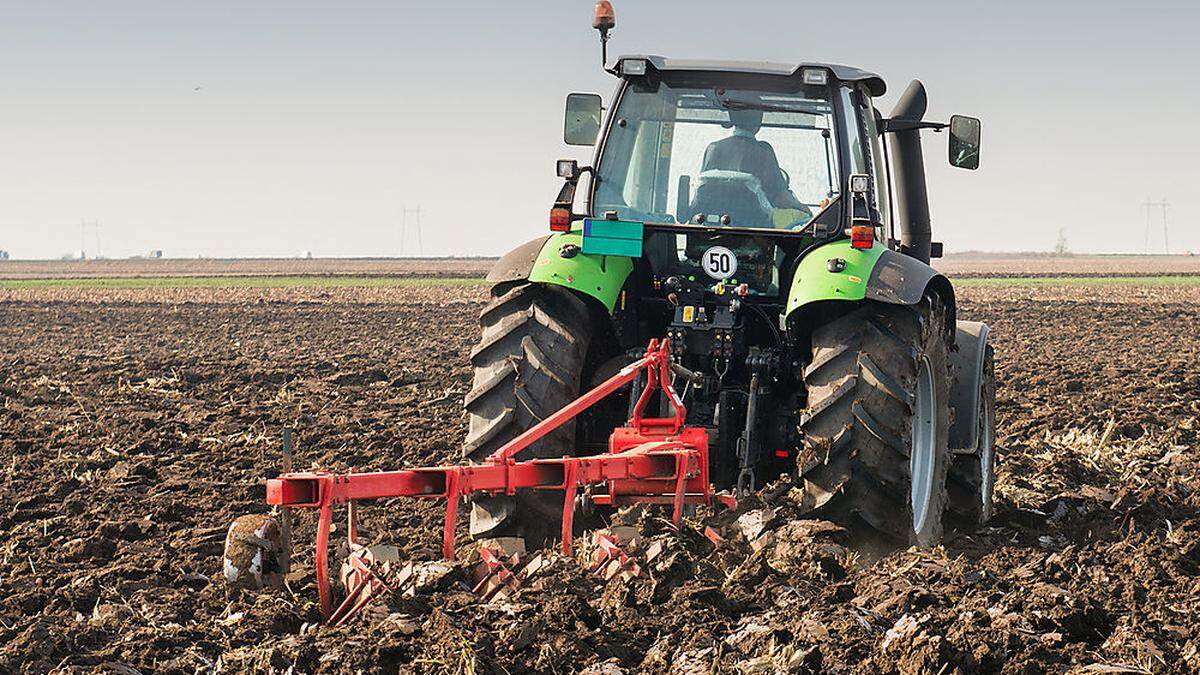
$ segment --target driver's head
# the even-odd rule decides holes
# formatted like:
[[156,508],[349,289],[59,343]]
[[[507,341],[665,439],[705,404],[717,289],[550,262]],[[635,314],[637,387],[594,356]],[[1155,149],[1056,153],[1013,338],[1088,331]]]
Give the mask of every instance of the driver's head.
[[751,134],[756,134],[761,127],[763,116],[762,110],[744,109],[741,110],[730,110],[729,113],[731,122],[736,129],[742,130]]

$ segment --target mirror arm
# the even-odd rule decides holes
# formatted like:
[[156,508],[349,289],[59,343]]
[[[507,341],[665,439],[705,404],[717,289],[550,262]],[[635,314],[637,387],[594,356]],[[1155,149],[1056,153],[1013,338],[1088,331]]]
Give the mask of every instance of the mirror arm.
[[925,121],[915,122],[908,120],[893,118],[882,118],[881,133],[891,133],[914,130],[925,129],[930,129],[939,132],[948,127],[948,123]]
[[[578,177],[565,181],[556,198],[553,205],[552,209],[566,209],[570,211],[572,221],[589,216],[585,213],[576,213],[574,210],[574,203],[578,185]],[[586,171],[592,171],[591,167],[581,168],[580,174]]]
[[576,179],[567,179],[561,189],[555,200],[555,207],[561,207],[572,208],[578,183]]

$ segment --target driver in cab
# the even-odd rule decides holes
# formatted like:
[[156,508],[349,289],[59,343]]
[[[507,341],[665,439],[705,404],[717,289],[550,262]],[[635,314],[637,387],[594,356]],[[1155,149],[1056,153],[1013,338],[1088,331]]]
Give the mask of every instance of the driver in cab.
[[728,137],[712,142],[705,151],[701,172],[716,171],[727,171],[753,175],[758,180],[774,211],[772,218],[776,227],[788,227],[797,221],[806,222],[812,218],[812,213],[791,191],[771,145],[755,137],[762,125],[763,111],[750,109],[737,109],[728,111],[734,132]]

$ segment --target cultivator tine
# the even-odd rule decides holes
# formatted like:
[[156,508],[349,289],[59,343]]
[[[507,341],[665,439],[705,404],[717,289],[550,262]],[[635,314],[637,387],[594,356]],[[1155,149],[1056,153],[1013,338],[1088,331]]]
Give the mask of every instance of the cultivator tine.
[[685,493],[685,485],[687,477],[687,471],[688,457],[682,454],[678,454],[675,459],[676,480],[673,498],[673,507],[672,522],[677,531],[681,524],[682,515]]
[[315,571],[317,579],[320,611],[323,618],[327,622],[332,612],[332,590],[330,586],[328,564],[329,560],[329,541],[332,525],[332,504],[327,502],[321,505],[318,521],[316,540]]
[[448,560],[453,560],[455,553],[455,531],[458,508],[462,496],[459,489],[461,474],[461,468],[454,469],[446,471],[445,475],[447,503],[443,531],[443,557]]
[[382,589],[388,589],[387,585],[371,570],[369,565],[362,556],[351,555],[349,560],[352,570],[349,578],[353,580],[353,585],[347,583],[348,591],[343,601],[327,620],[330,625],[335,626],[342,625],[365,607],[377,594]]
[[376,589],[371,579],[362,579],[356,581],[355,585],[349,590],[344,600],[325,622],[329,625],[335,627],[343,624],[369,603]]
[[[351,553],[342,574],[346,595],[342,602],[332,613],[327,620],[329,624],[335,626],[344,624],[369,604],[383,590],[392,591],[393,587],[382,578],[391,574],[391,561],[397,560],[397,553],[393,546],[368,547],[357,544],[351,541]],[[395,588],[398,588],[407,581],[409,577],[402,577]]]
[[573,535],[573,524],[576,494],[578,486],[577,479],[578,468],[576,464],[569,464],[564,466],[564,504],[562,518],[561,538],[563,555],[570,556],[572,551]]

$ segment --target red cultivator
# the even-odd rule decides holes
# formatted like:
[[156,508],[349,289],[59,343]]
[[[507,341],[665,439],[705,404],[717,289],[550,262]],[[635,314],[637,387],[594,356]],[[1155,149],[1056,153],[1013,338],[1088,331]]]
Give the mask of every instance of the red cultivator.
[[[592,497],[597,504],[614,505],[645,503],[673,505],[673,521],[678,526],[685,504],[710,504],[713,498],[708,472],[708,437],[705,428],[685,427],[686,409],[673,387],[669,342],[652,340],[643,357],[622,369],[619,373],[501,447],[482,464],[420,468],[386,472],[336,474],[324,472],[287,473],[267,481],[267,502],[282,507],[319,509],[315,564],[322,616],[328,621],[334,614],[328,566],[328,552],[334,505],[350,504],[349,539],[353,550],[357,544],[354,511],[355,501],[405,496],[447,500],[442,551],[447,559],[453,559],[457,513],[461,500],[471,494],[512,495],[519,490],[554,490],[563,492],[562,551],[570,555],[576,494],[581,486],[605,485],[608,492]],[[520,460],[514,459],[521,451],[631,381],[644,369],[646,386],[641,392],[627,426],[615,430],[610,438],[608,455]],[[359,560],[347,598],[336,614],[342,619],[363,605],[384,584]],[[660,388],[670,402],[674,415],[665,419],[644,417],[645,409]]]

